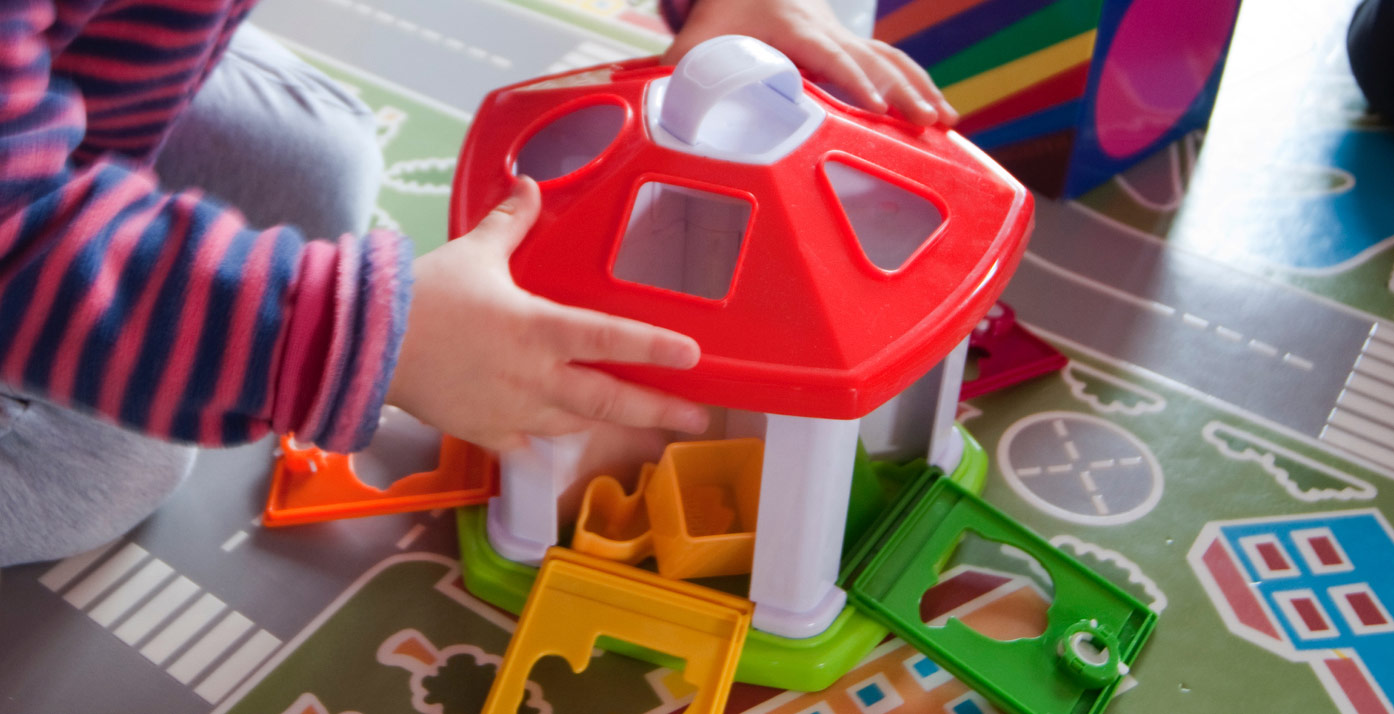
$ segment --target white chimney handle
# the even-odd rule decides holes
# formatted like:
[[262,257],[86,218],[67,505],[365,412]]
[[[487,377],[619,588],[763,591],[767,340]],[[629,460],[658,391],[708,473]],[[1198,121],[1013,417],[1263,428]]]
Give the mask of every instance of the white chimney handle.
[[696,145],[699,128],[708,112],[726,97],[752,84],[763,83],[792,103],[797,103],[802,94],[802,79],[796,67],[786,56],[754,38],[736,35],[725,35],[703,42],[688,53],[677,65],[667,87],[659,120],[660,125],[675,137],[691,145]]

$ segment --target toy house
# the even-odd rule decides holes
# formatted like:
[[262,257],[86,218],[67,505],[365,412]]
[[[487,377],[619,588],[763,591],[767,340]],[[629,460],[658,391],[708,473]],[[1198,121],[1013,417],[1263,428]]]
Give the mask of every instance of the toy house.
[[[501,199],[518,173],[539,180],[543,213],[511,259],[517,284],[548,299],[653,323],[693,336],[704,350],[700,364],[687,372],[611,364],[595,366],[623,378],[728,409],[724,436],[758,436],[765,441],[749,598],[756,603],[754,627],[790,638],[821,632],[842,609],[846,595],[835,585],[855,449],[864,416],[879,427],[861,436],[881,448],[906,450],[905,422],[920,425],[917,451],[950,468],[957,461],[952,423],[967,336],[992,305],[1023,252],[1032,214],[1032,196],[962,136],[938,128],[926,129],[845,106],[805,80],[785,56],[750,38],[724,37],[692,51],[675,70],[642,59],[549,77],[497,90],[483,102],[463,150],[456,177],[450,233],[461,236]],[[489,541],[505,557],[535,564],[575,515],[575,493],[591,476],[593,434],[535,440],[530,448],[501,455],[500,495],[489,504]],[[874,412],[930,372],[914,403],[894,402],[880,415]],[[651,454],[608,454],[614,468],[628,456],[633,475]]]

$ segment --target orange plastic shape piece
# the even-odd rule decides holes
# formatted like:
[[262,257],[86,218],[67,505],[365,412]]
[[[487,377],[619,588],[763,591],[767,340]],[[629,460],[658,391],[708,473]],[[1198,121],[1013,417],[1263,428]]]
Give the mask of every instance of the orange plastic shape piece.
[[349,455],[329,452],[315,447],[297,447],[290,436],[282,436],[280,442],[281,455],[276,462],[268,501],[262,517],[263,525],[274,527],[384,514],[481,504],[498,492],[498,469],[496,461],[488,452],[467,442],[450,437],[443,437],[439,464],[434,470],[405,476],[383,490],[364,484],[354,473]]
[[645,463],[642,468],[635,494],[626,494],[621,484],[613,477],[602,475],[591,481],[585,490],[571,546],[574,550],[599,557],[632,565],[639,563],[653,553],[653,542],[649,519],[644,500],[645,489],[655,469],[655,464]]
[[744,599],[685,582],[666,579],[654,573],[553,546],[547,553],[481,714],[513,714],[521,703],[528,676],[539,658],[560,654],[577,674],[587,668],[598,638],[603,635],[684,659],[683,678],[698,689],[686,712],[690,714],[717,714],[724,709],[754,606]]
[[673,443],[667,447],[645,491],[646,506],[653,529],[653,544],[659,572],[666,577],[683,579],[751,573],[763,458],[763,442],[758,438],[725,440]]

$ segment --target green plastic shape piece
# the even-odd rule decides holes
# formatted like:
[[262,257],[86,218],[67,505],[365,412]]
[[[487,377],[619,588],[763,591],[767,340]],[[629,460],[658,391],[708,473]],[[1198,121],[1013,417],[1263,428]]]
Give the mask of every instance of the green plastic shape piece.
[[[841,575],[851,603],[925,654],[1004,711],[1014,714],[1096,714],[1104,709],[1155,626],[1157,613],[947,478],[938,480],[927,474],[905,488],[901,499],[857,546],[857,559]],[[1048,624],[1042,636],[1008,641],[993,640],[952,617],[942,626],[930,627],[919,620],[922,595],[937,582],[939,568],[969,531],[981,537],[1016,547],[1035,558],[1048,572],[1054,585],[1054,600],[1047,613]]]

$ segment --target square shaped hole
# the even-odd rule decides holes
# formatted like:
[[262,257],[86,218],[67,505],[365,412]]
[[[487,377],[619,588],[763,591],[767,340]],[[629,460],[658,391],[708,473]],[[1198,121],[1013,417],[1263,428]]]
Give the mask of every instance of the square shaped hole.
[[650,181],[640,185],[612,270],[613,275],[618,279],[719,301],[729,292],[753,209],[753,203],[749,200],[671,184]]

